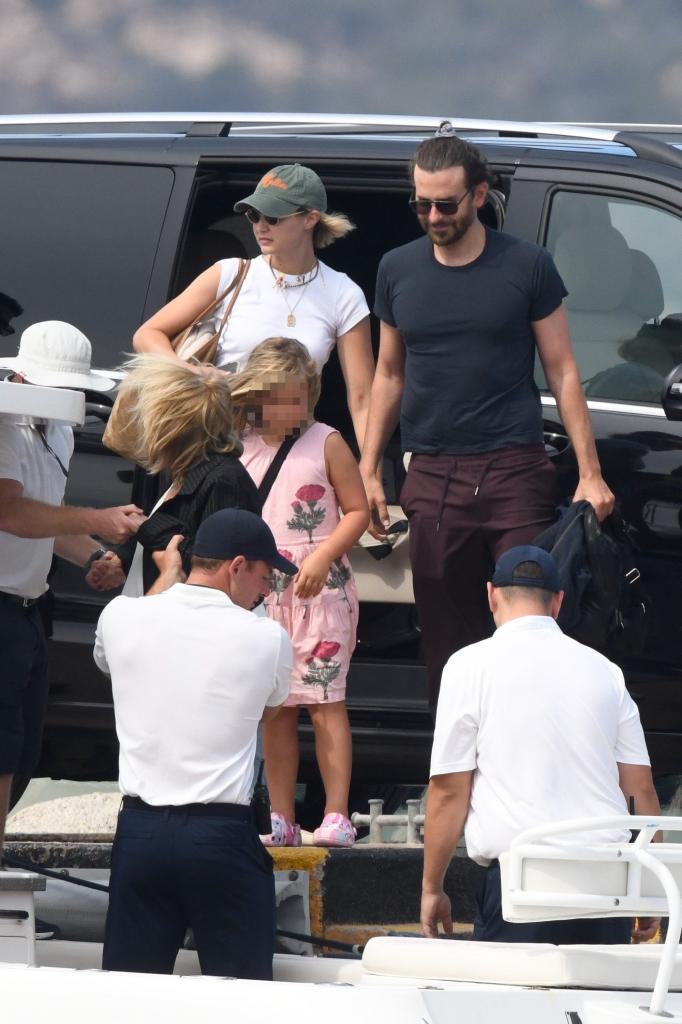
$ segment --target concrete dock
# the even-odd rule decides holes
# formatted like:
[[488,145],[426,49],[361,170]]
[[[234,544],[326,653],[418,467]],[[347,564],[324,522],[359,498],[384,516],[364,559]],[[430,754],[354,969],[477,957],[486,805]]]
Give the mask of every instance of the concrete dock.
[[[419,932],[419,906],[423,853],[422,847],[360,844],[351,849],[327,849],[312,847],[270,849],[276,872],[307,872],[311,934],[326,939],[362,945],[372,936],[398,932]],[[9,837],[4,849],[8,859],[55,870],[92,868],[109,869],[111,853],[111,841],[74,841],[61,836]],[[446,889],[452,900],[457,925],[455,933],[467,938],[470,934],[474,913],[474,896],[481,869],[464,857],[455,857],[451,863],[446,879]]]
[[[307,878],[311,935],[361,946],[372,936],[396,932],[419,934],[419,907],[423,854],[422,844],[391,843],[371,844],[364,840],[351,849],[328,849],[305,845],[300,848],[270,848],[276,872],[304,873]],[[8,821],[5,852],[8,859],[60,871],[109,868],[120,797],[116,784],[90,784],[34,780]],[[468,938],[474,915],[474,896],[482,870],[461,854],[453,859],[446,878],[446,890],[452,899],[457,934]]]

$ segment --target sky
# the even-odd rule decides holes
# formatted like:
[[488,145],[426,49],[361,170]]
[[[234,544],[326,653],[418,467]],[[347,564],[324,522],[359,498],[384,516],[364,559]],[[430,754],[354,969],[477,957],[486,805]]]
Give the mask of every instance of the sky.
[[0,0],[3,52],[0,70],[0,112],[8,114],[80,111],[189,110],[332,111],[362,113],[394,113],[558,120],[675,122],[682,120],[682,2],[678,0],[421,0],[283,0],[250,0],[249,4],[220,0],[65,0]]

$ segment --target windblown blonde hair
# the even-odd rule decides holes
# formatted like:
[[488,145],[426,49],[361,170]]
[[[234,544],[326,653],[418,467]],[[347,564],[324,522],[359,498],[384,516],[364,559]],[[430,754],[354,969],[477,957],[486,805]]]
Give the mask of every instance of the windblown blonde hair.
[[304,380],[308,386],[308,413],[311,420],[320,394],[320,376],[315,363],[305,347],[298,340],[282,337],[273,337],[265,340],[254,348],[246,364],[244,371],[229,378],[234,409],[234,427],[240,434],[247,425],[249,413],[258,409],[263,399],[274,388],[292,379]]
[[122,367],[129,372],[119,392],[130,420],[128,433],[133,451],[122,453],[152,473],[166,472],[175,483],[182,483],[190,468],[216,452],[241,454],[242,446],[234,429],[230,382],[226,374],[212,366],[203,367],[199,373],[173,358],[155,354],[144,354],[130,358]]
[[320,211],[320,219],[313,230],[313,245],[315,249],[321,249],[326,247],[336,240],[344,237],[356,228],[355,226],[345,214],[337,213],[325,213]]

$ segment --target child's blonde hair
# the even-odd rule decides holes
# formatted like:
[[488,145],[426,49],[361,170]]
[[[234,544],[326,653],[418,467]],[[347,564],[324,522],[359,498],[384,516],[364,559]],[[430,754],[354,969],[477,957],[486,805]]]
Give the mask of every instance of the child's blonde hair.
[[306,382],[308,387],[308,413],[311,421],[320,393],[320,377],[315,362],[302,344],[293,338],[273,337],[265,340],[254,348],[246,364],[244,371],[229,378],[234,409],[234,427],[240,434],[247,425],[249,413],[258,409],[261,399],[279,385],[286,383],[287,378],[298,378]]
[[212,366],[203,366],[199,373],[173,358],[155,354],[144,354],[130,358],[122,367],[129,372],[120,391],[130,423],[131,450],[121,453],[152,473],[166,472],[174,482],[181,484],[190,468],[215,452],[241,454],[242,448],[234,427],[230,382],[226,374]]

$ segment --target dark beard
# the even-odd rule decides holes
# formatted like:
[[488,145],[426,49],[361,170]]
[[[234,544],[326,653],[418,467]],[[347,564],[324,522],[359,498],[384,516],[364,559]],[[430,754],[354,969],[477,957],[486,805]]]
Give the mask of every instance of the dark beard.
[[434,245],[441,246],[448,246],[456,243],[465,235],[471,225],[468,224],[464,225],[455,223],[445,231],[437,233],[428,228],[426,230],[427,235]]
[[441,247],[446,247],[455,244],[463,238],[476,220],[477,216],[475,208],[466,220],[457,220],[448,225],[445,230],[440,233],[433,232],[429,223],[428,218],[420,218],[420,222],[423,230],[434,245]]

